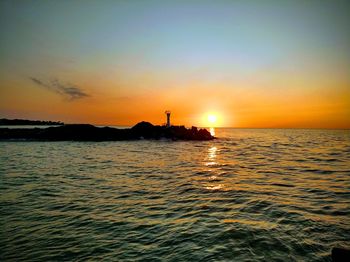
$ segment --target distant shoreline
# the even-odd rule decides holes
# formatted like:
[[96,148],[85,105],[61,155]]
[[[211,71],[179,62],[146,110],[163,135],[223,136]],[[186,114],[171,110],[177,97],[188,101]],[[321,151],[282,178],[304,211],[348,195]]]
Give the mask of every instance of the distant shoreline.
[[22,126],[31,125],[46,125],[50,126],[55,125],[64,125],[64,123],[59,121],[49,121],[35,120],[17,119],[10,119],[2,118],[4,119],[0,119],[0,126],[9,126],[13,125],[18,126],[24,125]]

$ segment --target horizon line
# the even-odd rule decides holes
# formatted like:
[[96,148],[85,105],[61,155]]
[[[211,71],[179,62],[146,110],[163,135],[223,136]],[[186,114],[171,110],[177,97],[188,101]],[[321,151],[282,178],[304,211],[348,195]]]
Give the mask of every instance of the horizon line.
[[[276,126],[272,127],[266,126],[254,127],[244,126],[240,127],[228,126],[202,126],[190,125],[179,124],[173,126],[181,126],[190,127],[194,126],[198,128],[211,128],[232,129],[308,129],[329,130],[350,130],[350,127],[290,127]],[[56,122],[66,124],[89,124],[97,126],[103,126],[124,127],[132,127],[138,123],[143,121],[148,122],[149,122],[144,120],[140,121],[135,124],[131,125],[127,124],[107,124],[79,122],[66,122],[59,120],[42,120],[34,119],[14,118],[10,118],[0,117],[0,119],[15,120],[27,120],[31,121],[52,122]],[[162,123],[158,125],[162,126]],[[153,124],[156,125],[158,124]]]

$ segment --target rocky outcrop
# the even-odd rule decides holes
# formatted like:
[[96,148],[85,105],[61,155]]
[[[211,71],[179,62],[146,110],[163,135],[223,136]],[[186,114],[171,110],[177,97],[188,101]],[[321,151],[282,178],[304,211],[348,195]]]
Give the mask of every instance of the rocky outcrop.
[[155,126],[148,122],[141,122],[129,129],[121,129],[106,127],[96,127],[92,125],[84,124],[72,124],[55,127],[26,129],[18,129],[0,128],[0,140],[24,140],[47,141],[112,141],[125,140],[148,139],[158,139],[165,138],[175,140],[210,140],[215,138],[205,129],[198,129],[195,127],[188,129],[183,126],[173,126],[169,127],[161,126]]
[[332,250],[332,261],[335,262],[349,262],[350,260],[350,249],[341,248],[339,247],[334,247]]

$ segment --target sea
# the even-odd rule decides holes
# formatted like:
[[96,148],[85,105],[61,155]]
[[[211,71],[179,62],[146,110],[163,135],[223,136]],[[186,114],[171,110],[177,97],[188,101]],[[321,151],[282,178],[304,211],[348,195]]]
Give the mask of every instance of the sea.
[[217,128],[211,130],[218,139],[207,141],[146,140],[106,142],[52,142],[0,141],[0,261],[231,261],[331,261],[331,248],[336,247],[350,248],[350,130],[288,129],[239,129]]

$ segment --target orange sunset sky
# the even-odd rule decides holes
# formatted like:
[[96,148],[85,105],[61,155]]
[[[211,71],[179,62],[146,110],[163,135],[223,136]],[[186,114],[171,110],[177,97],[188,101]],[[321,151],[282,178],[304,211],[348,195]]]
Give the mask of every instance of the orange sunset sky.
[[129,126],[143,120],[158,124],[165,123],[165,110],[171,110],[173,124],[209,126],[207,117],[209,113],[218,117],[215,126],[237,127],[320,128],[350,128],[350,5],[345,1],[87,1],[83,4],[79,1],[0,1],[1,38],[0,45],[0,118],[18,118],[62,121],[68,123],[85,123]]

